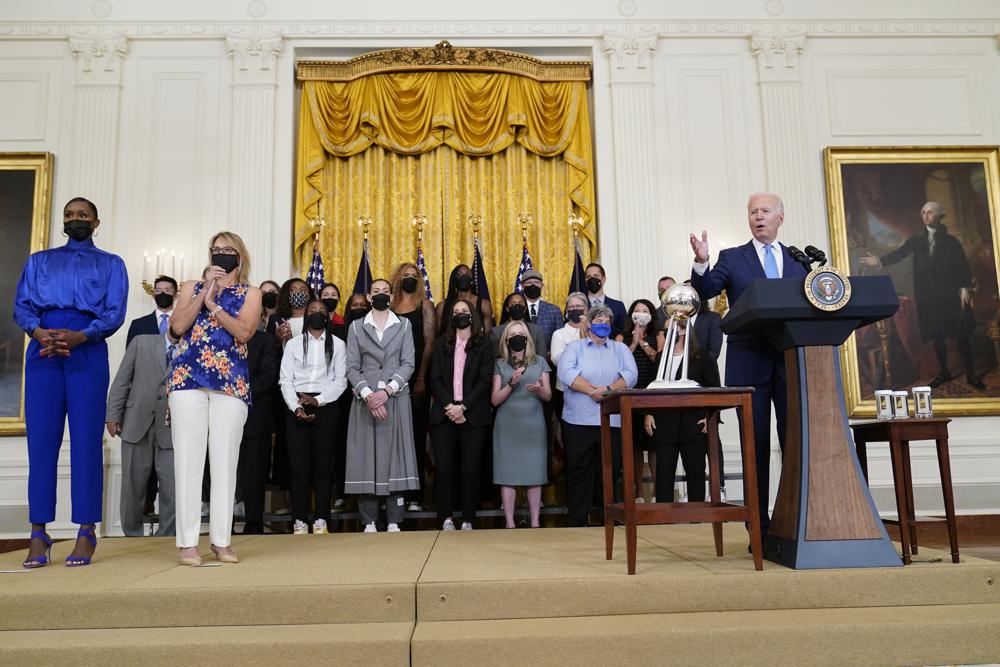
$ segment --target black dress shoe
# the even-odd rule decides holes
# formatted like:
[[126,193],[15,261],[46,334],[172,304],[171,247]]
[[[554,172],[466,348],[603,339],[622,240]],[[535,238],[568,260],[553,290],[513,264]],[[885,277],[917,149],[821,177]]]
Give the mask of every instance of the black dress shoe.
[[973,375],[967,375],[967,383],[971,386],[980,391],[985,391],[986,387],[982,380],[978,377]]
[[936,388],[952,380],[952,376],[947,373],[941,373],[935,377],[928,383],[931,388]]

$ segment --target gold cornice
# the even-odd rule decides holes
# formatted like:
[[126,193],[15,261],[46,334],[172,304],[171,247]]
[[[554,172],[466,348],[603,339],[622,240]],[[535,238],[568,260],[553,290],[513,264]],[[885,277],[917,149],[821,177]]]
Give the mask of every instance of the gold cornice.
[[345,61],[313,60],[300,60],[296,62],[296,78],[300,81],[317,81],[348,82],[371,74],[422,70],[499,72],[524,76],[541,82],[566,81],[584,81],[589,83],[591,79],[592,63],[584,61],[544,61],[519,53],[487,48],[456,47],[444,40],[433,47],[419,48],[401,48],[371,52]]

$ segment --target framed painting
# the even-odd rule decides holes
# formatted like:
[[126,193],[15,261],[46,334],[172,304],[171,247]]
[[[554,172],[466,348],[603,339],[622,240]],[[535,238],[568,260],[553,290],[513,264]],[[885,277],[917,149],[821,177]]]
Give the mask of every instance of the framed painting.
[[852,276],[888,275],[892,278],[901,306],[894,317],[856,331],[841,350],[847,409],[850,417],[874,417],[874,391],[879,389],[908,390],[915,386],[931,386],[935,415],[1000,415],[1000,291],[998,287],[998,210],[1000,191],[1000,147],[841,147],[824,149],[832,263]]
[[29,255],[48,246],[53,158],[52,153],[0,153],[0,238],[4,239],[0,246],[0,435],[17,435],[25,433],[24,412],[24,359],[28,338],[12,319],[16,287],[23,267]]

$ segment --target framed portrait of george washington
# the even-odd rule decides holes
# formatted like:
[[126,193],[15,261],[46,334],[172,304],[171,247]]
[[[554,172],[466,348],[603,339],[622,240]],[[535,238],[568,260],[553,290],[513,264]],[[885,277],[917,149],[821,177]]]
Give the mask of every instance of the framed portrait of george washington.
[[832,263],[851,276],[889,275],[892,279],[901,305],[893,317],[857,330],[842,348],[842,367],[848,413],[852,417],[873,417],[875,389],[909,390],[915,386],[931,386],[934,415],[1000,415],[1000,291],[998,287],[998,207],[1000,200],[1000,146],[948,147],[831,147],[824,150]]
[[25,433],[24,412],[24,361],[28,338],[13,320],[13,307],[16,289],[22,270],[29,255],[48,246],[53,158],[52,153],[0,153],[0,238],[4,239],[0,246],[0,435],[16,435]]

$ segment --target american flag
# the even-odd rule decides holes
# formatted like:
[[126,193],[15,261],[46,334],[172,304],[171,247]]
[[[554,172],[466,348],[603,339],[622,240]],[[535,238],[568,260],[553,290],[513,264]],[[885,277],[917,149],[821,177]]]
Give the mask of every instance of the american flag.
[[315,294],[319,295],[325,282],[325,273],[323,261],[319,249],[319,239],[317,235],[314,241],[314,247],[312,261],[307,274],[306,281]]
[[522,284],[522,277],[525,272],[533,269],[532,261],[528,247],[527,241],[525,239],[523,246],[521,261],[519,267],[514,286],[514,292],[520,293],[523,291]]
[[491,301],[488,284],[483,266],[483,262],[478,239],[474,240],[474,259],[472,267],[475,292],[480,299]]
[[423,251],[422,243],[418,242],[417,247],[417,256],[416,265],[422,276],[425,289],[425,294],[427,299],[433,301],[432,293],[429,278],[426,267],[425,259]]
[[585,283],[585,273],[580,250],[579,242],[574,239],[574,246],[575,258],[574,265],[570,280],[568,294],[579,292],[586,294]]
[[373,280],[368,257],[368,239],[363,240],[362,253],[354,286],[353,294],[368,294]]

